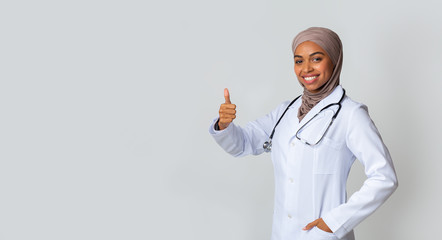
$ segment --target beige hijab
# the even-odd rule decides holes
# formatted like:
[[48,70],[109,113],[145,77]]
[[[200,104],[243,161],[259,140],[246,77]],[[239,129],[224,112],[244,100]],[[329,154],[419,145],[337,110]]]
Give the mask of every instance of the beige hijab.
[[319,27],[311,27],[299,33],[294,39],[292,45],[293,55],[298,45],[306,41],[310,41],[315,43],[325,50],[332,61],[334,66],[333,72],[330,78],[320,89],[319,93],[311,93],[301,84],[305,88],[302,97],[302,104],[298,111],[298,118],[300,122],[308,112],[319,102],[330,94],[340,82],[340,74],[342,66],[343,56],[342,44],[338,35],[330,29]]

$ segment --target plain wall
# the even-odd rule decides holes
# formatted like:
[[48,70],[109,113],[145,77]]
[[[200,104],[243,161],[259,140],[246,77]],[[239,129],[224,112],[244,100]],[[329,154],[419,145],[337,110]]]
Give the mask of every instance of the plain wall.
[[[104,239],[263,240],[270,239],[273,207],[273,171],[269,154],[236,159],[222,151],[208,133],[208,128],[223,100],[223,88],[229,87],[232,101],[238,106],[237,124],[242,124],[268,113],[280,103],[298,96],[302,91],[294,75],[291,42],[298,32],[312,26],[329,27],[340,35],[344,48],[344,61],[341,82],[350,97],[368,105],[370,113],[392,155],[399,180],[399,188],[381,208],[355,229],[357,240],[384,239],[402,240],[433,239],[439,235],[442,196],[441,187],[441,110],[442,18],[439,1],[275,1],[271,0],[107,1],[4,1],[0,2],[0,240],[25,239]],[[349,194],[358,190],[365,178],[362,167],[357,161],[351,173],[348,184]]]

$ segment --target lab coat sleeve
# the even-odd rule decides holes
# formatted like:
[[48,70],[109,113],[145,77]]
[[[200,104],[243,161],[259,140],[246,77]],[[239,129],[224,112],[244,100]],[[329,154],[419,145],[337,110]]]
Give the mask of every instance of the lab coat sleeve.
[[288,104],[285,103],[270,113],[254,121],[249,122],[245,127],[240,127],[232,122],[226,129],[219,131],[214,130],[214,126],[219,118],[214,119],[213,123],[209,126],[209,132],[215,140],[225,151],[233,156],[238,157],[252,154],[254,155],[258,155],[264,152],[263,143],[268,140],[274,125],[276,122],[281,109]]
[[368,114],[367,106],[361,105],[354,109],[350,117],[347,129],[346,136],[347,147],[351,150],[354,155],[364,166],[367,178],[360,190],[353,194],[347,202],[333,209],[324,215],[323,219],[338,238],[342,238],[357,225],[371,214],[385,202],[390,195],[394,192],[398,185],[393,163],[387,148],[384,144],[378,131]]

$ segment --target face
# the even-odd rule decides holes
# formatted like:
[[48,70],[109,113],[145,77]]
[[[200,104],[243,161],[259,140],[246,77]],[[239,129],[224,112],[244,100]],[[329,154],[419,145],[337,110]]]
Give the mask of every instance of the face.
[[308,91],[312,93],[316,93],[320,91],[321,87],[329,80],[332,74],[334,67],[332,61],[325,51],[321,47],[315,43],[310,41],[306,41],[298,45],[295,51],[294,62],[295,60],[294,69],[295,73],[299,81]]

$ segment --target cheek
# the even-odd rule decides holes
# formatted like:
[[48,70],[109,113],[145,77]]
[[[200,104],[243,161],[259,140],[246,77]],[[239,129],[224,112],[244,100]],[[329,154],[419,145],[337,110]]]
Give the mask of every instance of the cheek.
[[322,73],[322,74],[327,76],[331,75],[333,68],[329,68],[331,67],[327,64],[325,64],[317,66],[317,70]]
[[328,62],[324,67],[323,71],[330,75],[332,74],[334,67],[332,63],[330,62]]
[[299,67],[295,65],[294,67],[294,71],[297,76],[298,76],[298,74],[300,71]]

